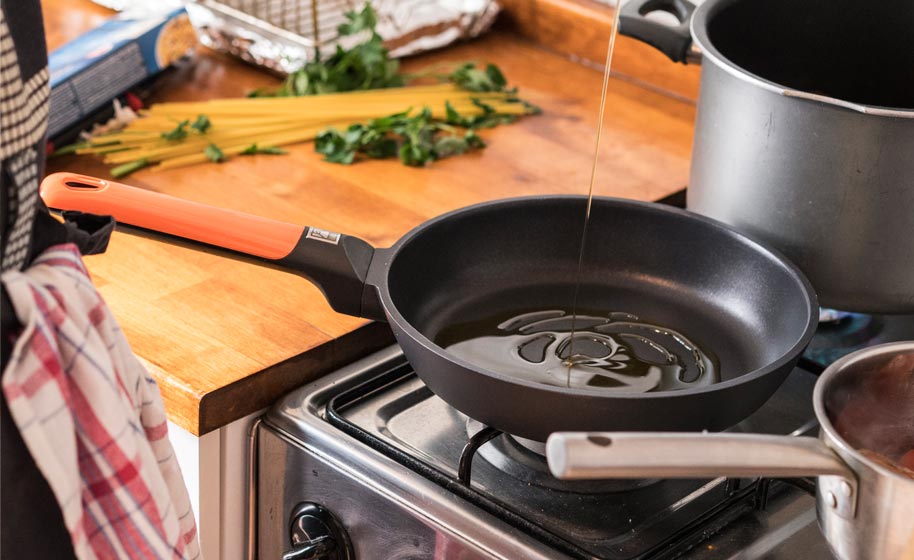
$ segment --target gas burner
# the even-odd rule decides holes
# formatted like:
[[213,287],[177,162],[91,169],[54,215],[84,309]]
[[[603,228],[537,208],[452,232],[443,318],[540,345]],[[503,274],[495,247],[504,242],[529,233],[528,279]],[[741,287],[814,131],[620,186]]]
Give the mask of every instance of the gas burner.
[[[258,511],[263,512],[258,539],[259,558],[277,558],[290,546],[289,520],[301,503],[320,503],[348,528],[359,557],[462,557],[478,559],[526,558],[532,560],[582,559],[633,560],[684,558],[725,559],[754,542],[765,542],[782,525],[770,525],[783,512],[813,539],[802,544],[802,550],[824,543],[815,525],[814,498],[781,482],[718,478],[713,480],[670,479],[657,481],[559,481],[552,478],[542,457],[543,444],[504,434],[472,422],[433,394],[394,347],[321,379],[287,396],[265,417],[259,437]],[[814,417],[811,396],[816,377],[811,370],[796,369],[763,407],[734,429],[755,433],[790,434],[807,426]],[[829,557],[826,552],[803,556],[811,560]]]
[[[659,479],[629,479],[568,481],[556,479],[549,470],[545,455],[545,444],[540,442],[507,434],[500,434],[479,448],[477,452],[478,456],[497,469],[524,483],[571,494],[599,494],[631,491],[659,482]],[[466,419],[467,433],[471,438],[485,428],[484,424],[471,419]]]
[[824,367],[846,355],[860,349],[888,342],[914,339],[914,315],[871,315],[841,312],[833,312],[834,320],[821,323],[804,356],[808,359]]
[[827,324],[835,324],[843,321],[855,315],[854,313],[827,308],[819,308],[819,325],[820,327]]

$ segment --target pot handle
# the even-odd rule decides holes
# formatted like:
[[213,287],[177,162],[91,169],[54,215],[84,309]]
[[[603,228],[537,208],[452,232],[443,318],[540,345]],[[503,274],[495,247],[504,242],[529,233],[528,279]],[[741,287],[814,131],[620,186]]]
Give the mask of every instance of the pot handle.
[[176,238],[192,248],[218,252],[229,257],[298,274],[310,280],[321,290],[335,311],[361,317],[365,279],[374,251],[370,245],[358,238],[315,228],[296,225],[198,203],[97,178],[71,173],[55,173],[45,178],[40,187],[41,197],[49,208],[113,216],[118,223],[142,229],[141,236],[152,232],[166,235],[153,236],[174,243]]
[[796,477],[821,476],[820,491],[842,517],[853,518],[856,504],[857,484],[856,476],[839,457],[817,438],[729,433],[686,433],[567,432],[551,434],[546,443],[546,456],[552,475],[562,479],[641,478],[769,477],[792,478]]
[[[619,14],[619,33],[637,39],[650,45],[664,53],[674,62],[693,63],[700,63],[700,55],[691,52],[692,39],[690,28],[691,15],[697,7],[687,0],[630,0],[622,2]],[[676,26],[669,26],[649,19],[644,16],[655,11],[664,11],[676,16],[680,23]]]

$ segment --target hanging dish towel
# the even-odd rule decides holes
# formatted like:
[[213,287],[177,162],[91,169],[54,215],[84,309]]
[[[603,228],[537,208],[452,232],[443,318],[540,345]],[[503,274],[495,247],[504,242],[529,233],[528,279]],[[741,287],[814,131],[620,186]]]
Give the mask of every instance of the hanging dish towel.
[[194,518],[183,479],[167,435],[166,415],[157,385],[132,352],[120,328],[90,280],[75,244],[51,246],[26,270],[4,272],[1,279],[23,328],[2,377],[2,386],[12,416],[30,452],[57,499],[78,559],[194,559],[200,556]]

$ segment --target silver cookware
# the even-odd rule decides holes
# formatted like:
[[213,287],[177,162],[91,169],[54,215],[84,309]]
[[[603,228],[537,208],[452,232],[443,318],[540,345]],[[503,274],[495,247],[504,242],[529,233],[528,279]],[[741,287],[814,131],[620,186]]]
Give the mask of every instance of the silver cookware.
[[[909,356],[907,364],[914,364],[914,345],[913,341],[881,345],[857,352],[832,364],[820,377],[814,390],[814,408],[821,430],[818,438],[729,433],[553,433],[547,441],[547,459],[554,476],[563,479],[636,478],[693,478],[726,476],[749,477],[796,477],[817,476],[817,510],[820,527],[834,553],[841,559],[914,560],[914,480],[886,466],[851,446],[836,430],[835,422],[842,412],[835,403],[860,390],[875,370],[896,356]],[[908,433],[914,436],[914,425]]]
[[[872,313],[914,313],[914,24],[914,3],[909,0],[708,0],[696,7],[685,0],[628,0],[620,12],[620,32],[655,46],[675,61],[703,64],[687,203],[689,209],[724,222],[779,249],[808,276],[825,307]],[[667,27],[645,16],[658,10],[675,14],[681,24]]]

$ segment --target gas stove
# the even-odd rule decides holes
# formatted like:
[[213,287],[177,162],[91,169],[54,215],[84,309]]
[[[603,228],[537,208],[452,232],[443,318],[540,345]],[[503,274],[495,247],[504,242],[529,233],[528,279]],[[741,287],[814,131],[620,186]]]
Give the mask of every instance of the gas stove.
[[[816,481],[765,479],[560,481],[550,475],[541,444],[504,434],[466,417],[433,394],[417,376],[398,347],[394,346],[341,369],[291,393],[276,404],[255,428],[251,457],[251,558],[291,560],[313,558],[344,559],[610,559],[829,559],[833,558],[817,526],[814,495]],[[822,323],[806,354],[772,398],[750,417],[730,430],[781,435],[813,435],[817,432],[811,394],[818,375],[830,362],[856,349],[893,340],[914,339],[914,317],[834,314],[835,320]],[[682,205],[680,193],[659,202]]]
[[[739,551],[743,558],[831,558],[824,541],[817,531],[811,481],[785,481],[764,479],[560,481],[550,476],[539,445],[478,425],[439,399],[420,381],[397,347],[391,347],[289,394],[270,411],[258,429],[258,558],[279,558],[297,546],[336,547],[329,557],[306,552],[287,558],[464,558],[607,558],[728,558]],[[819,367],[805,361],[762,408],[732,430],[749,432],[798,435],[816,432],[811,396]]]

